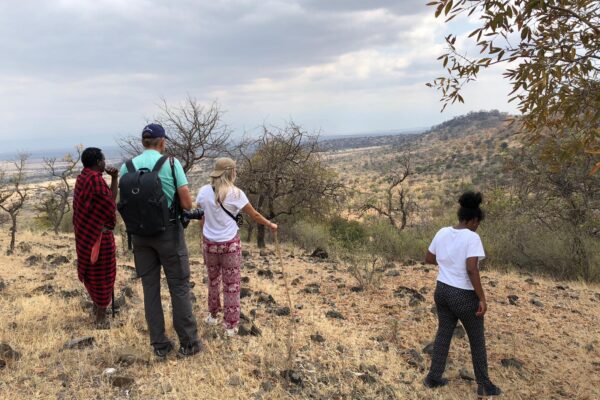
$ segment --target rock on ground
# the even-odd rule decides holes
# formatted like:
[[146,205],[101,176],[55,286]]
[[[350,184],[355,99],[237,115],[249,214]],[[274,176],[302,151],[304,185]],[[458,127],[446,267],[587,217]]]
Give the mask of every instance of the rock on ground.
[[9,344],[4,342],[0,342],[0,358],[4,359],[5,360],[19,360],[21,356],[19,352],[15,351]]
[[64,344],[64,349],[81,349],[87,347],[89,347],[93,345],[95,341],[95,338],[91,336],[87,336],[79,338],[73,339]]

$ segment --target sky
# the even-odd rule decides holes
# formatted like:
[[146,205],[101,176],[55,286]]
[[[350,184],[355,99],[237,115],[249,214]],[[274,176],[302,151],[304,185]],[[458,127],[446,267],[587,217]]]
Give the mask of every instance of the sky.
[[428,127],[472,110],[493,109],[515,113],[514,105],[507,103],[508,86],[499,69],[487,72],[465,90],[466,104],[451,107],[440,114],[439,94],[424,85],[444,72],[437,58],[444,50],[443,37],[451,32],[466,35],[477,22],[458,18],[448,25],[433,17],[433,9],[418,0],[90,0],[1,0],[0,5],[0,135],[4,152],[58,148],[82,143],[86,145],[111,145],[118,136],[139,134],[145,123],[158,114],[158,105],[162,98],[175,107],[189,95],[203,103],[217,102],[234,136],[251,133],[263,124],[281,126],[291,119],[307,130],[329,135],[401,130]]

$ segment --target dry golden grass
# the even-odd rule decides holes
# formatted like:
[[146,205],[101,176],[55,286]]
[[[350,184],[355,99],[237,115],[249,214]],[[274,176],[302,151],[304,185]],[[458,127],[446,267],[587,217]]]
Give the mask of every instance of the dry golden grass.
[[[88,314],[81,307],[83,296],[67,299],[60,297],[60,290],[83,290],[72,263],[57,267],[40,265],[28,268],[24,262],[29,253],[0,257],[0,275],[7,286],[0,294],[0,340],[8,343],[22,355],[21,360],[10,362],[0,373],[0,399],[282,399],[286,398],[351,399],[457,399],[474,398],[475,384],[457,378],[461,367],[472,370],[467,339],[454,339],[446,374],[451,381],[448,387],[433,391],[424,388],[421,383],[425,373],[408,364],[406,350],[415,349],[419,352],[435,335],[436,319],[430,310],[436,271],[422,266],[397,266],[400,276],[382,278],[381,286],[358,294],[349,290],[354,284],[341,264],[312,262],[301,250],[289,247],[283,252],[290,281],[300,277],[301,283],[291,288],[293,304],[303,304],[302,310],[292,310],[301,321],[294,325],[295,352],[294,369],[303,376],[304,387],[289,385],[279,376],[285,365],[289,317],[277,317],[258,304],[255,296],[242,300],[243,313],[256,309],[256,323],[262,330],[262,337],[225,338],[221,328],[207,327],[201,322],[206,314],[206,289],[202,282],[204,273],[200,258],[193,258],[192,273],[197,301],[194,307],[205,349],[200,355],[183,360],[172,357],[164,363],[152,361],[143,312],[141,284],[125,266],[118,269],[117,292],[125,286],[133,287],[135,295],[115,320],[115,326],[109,331],[93,330]],[[490,307],[486,323],[491,378],[505,390],[507,399],[600,399],[599,371],[600,287],[570,282],[567,290],[556,289],[557,283],[536,277],[533,284],[525,282],[526,276],[484,271],[484,281]],[[258,277],[255,270],[242,272],[250,278],[249,288],[271,294],[280,306],[287,302],[275,255],[260,257],[256,248],[246,245],[251,254],[249,259],[260,268],[270,268],[276,274],[273,280]],[[73,243],[71,237],[22,233],[19,239],[32,245],[31,255],[63,254],[73,259]],[[414,307],[408,306],[408,299],[393,297],[393,290],[401,285],[425,291],[426,301]],[[136,381],[130,389],[114,388],[102,374],[108,367],[118,368],[118,375],[131,377]],[[61,350],[67,340],[87,335],[95,336],[94,347],[78,350]],[[122,352],[136,353],[140,359],[130,367],[118,366],[117,359]],[[523,370],[501,367],[500,359],[514,356],[524,362]],[[320,283],[320,294],[299,293],[307,283]],[[32,292],[44,283],[52,285],[56,293],[48,295]],[[340,311],[347,320],[326,319],[325,312],[334,309]],[[380,372],[369,372],[375,383],[365,383],[363,373],[373,365]],[[170,318],[169,296],[165,286],[163,302],[168,322]],[[516,293],[520,298],[518,306],[509,305],[505,297]],[[326,339],[322,344],[312,342],[309,336],[318,332]],[[229,385],[230,377],[241,377],[242,385]],[[532,298],[540,299],[543,309],[529,303]],[[175,338],[171,323],[167,322],[169,336]],[[272,385],[272,390],[262,390],[260,385]],[[3,237],[1,245],[5,251],[7,241]]]

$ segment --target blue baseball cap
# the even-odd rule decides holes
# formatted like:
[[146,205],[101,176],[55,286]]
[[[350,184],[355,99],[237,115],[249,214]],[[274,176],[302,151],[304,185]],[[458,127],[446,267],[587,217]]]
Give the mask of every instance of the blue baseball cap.
[[153,123],[144,127],[143,131],[142,132],[142,138],[164,138],[169,139],[165,132],[164,128],[159,124]]

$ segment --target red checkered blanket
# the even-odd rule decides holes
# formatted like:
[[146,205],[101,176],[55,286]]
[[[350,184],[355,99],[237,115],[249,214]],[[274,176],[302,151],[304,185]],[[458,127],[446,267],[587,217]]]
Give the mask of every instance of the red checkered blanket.
[[[74,191],[73,206],[73,220],[75,233],[78,270],[78,277],[84,284],[94,303],[99,307],[106,307],[110,304],[116,275],[116,250],[112,231],[116,223],[116,205],[112,197],[112,192],[99,172],[85,168],[77,178]],[[97,261],[92,263],[91,258],[92,248],[101,236],[100,249]]]

